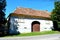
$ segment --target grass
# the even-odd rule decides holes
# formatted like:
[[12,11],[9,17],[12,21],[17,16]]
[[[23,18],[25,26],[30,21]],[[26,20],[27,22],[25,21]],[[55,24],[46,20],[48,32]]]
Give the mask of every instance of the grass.
[[56,31],[45,31],[41,32],[37,32],[25,33],[20,34],[16,35],[5,36],[8,37],[14,36],[12,37],[19,36],[33,36],[40,35],[51,34],[60,34],[60,32]]

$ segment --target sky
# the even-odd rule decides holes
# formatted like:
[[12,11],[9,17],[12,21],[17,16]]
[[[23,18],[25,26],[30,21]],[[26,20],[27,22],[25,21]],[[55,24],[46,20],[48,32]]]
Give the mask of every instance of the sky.
[[14,12],[14,10],[18,7],[29,8],[37,10],[44,10],[42,11],[48,10],[48,12],[51,12],[54,8],[54,0],[6,0],[7,4],[6,9],[5,15],[6,13],[6,17],[8,17],[9,14],[13,12]]

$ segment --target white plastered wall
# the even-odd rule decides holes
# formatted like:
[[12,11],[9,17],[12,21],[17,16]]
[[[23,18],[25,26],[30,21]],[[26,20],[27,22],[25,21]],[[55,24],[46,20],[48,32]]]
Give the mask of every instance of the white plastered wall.
[[[11,24],[17,23],[14,25],[17,25],[18,29],[16,30],[19,31],[21,33],[27,33],[31,32],[31,24],[33,21],[37,21],[40,22],[40,31],[50,31],[52,29],[50,28],[54,26],[53,25],[52,21],[48,20],[36,19],[31,19],[23,18],[25,19],[20,18],[16,18],[12,17],[10,20],[10,21],[11,22],[10,29],[14,28],[15,27]],[[14,22],[17,21],[19,23]],[[9,31],[12,32],[11,30]],[[13,21],[13,22],[12,23],[12,21]]]

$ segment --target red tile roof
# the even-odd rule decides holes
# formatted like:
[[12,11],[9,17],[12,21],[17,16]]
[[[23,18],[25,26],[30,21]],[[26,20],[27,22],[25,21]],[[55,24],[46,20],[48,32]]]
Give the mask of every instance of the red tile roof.
[[28,8],[18,8],[12,13],[17,14],[27,15],[30,16],[28,15],[33,16],[37,16],[46,18],[50,18],[50,14],[52,14],[46,11],[41,11],[35,10]]

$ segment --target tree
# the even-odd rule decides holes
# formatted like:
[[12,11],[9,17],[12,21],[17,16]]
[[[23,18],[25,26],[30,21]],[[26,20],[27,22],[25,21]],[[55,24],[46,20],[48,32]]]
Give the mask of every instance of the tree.
[[4,26],[6,22],[5,15],[5,10],[6,4],[6,0],[0,0],[0,34],[3,34],[4,30]]
[[53,9],[51,17],[53,21],[54,29],[56,30],[60,30],[60,25],[59,27],[60,23],[60,1],[55,1],[54,4],[54,9]]

